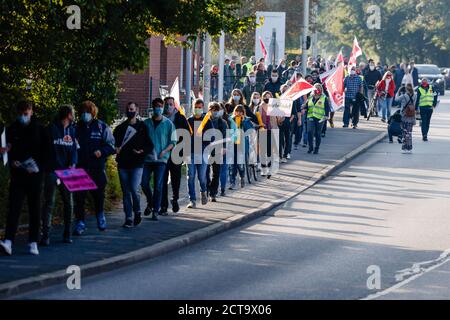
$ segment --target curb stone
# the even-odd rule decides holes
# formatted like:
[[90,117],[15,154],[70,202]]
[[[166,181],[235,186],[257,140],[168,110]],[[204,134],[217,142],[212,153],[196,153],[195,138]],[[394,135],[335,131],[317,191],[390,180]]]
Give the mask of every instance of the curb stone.
[[[80,266],[82,277],[90,276],[110,271],[160,256],[203,240],[223,232],[243,225],[266,214],[291,199],[309,189],[343,167],[359,155],[366,151],[386,137],[388,133],[384,132],[377,136],[347,154],[333,164],[327,166],[320,171],[316,173],[301,186],[295,190],[287,193],[282,198],[269,202],[265,202],[258,207],[245,210],[242,214],[238,214],[221,221],[200,229],[156,244],[113,257],[107,258]],[[57,271],[14,281],[0,285],[0,298],[4,299],[16,295],[58,284],[62,284],[67,280],[68,276],[65,269]]]

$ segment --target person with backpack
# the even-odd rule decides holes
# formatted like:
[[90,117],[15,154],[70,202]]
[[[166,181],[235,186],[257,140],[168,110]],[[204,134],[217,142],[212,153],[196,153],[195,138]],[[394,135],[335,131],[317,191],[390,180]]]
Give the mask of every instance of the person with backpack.
[[416,116],[417,106],[416,108],[417,95],[414,91],[412,84],[406,84],[406,89],[403,85],[399,90],[396,95],[395,100],[399,103],[402,116],[402,122],[403,140],[402,149],[403,153],[412,153],[412,133],[413,127],[416,123]]

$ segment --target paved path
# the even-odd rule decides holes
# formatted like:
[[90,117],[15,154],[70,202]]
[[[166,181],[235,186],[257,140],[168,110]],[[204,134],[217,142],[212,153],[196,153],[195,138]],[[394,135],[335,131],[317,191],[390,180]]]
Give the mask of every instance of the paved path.
[[[436,265],[444,251],[450,248],[450,217],[448,213],[450,201],[450,102],[448,98],[434,117],[428,143],[421,142],[418,134],[419,128],[415,126],[414,155],[402,155],[398,144],[380,143],[331,177],[296,197],[268,215],[241,227],[161,257],[125,268],[82,280],[82,290],[69,292],[63,284],[27,295],[21,298],[90,299],[94,298],[117,299],[361,299],[396,285],[402,273],[407,280],[414,264],[425,268]],[[291,162],[286,167],[303,175],[336,158],[339,148],[330,142],[352,149],[351,142],[367,136],[368,132],[335,129],[333,140],[328,138],[319,164],[301,152],[295,156],[303,159]],[[392,298],[424,298],[435,297],[432,292],[448,297],[449,277],[448,264],[421,277],[425,283],[410,282],[414,295],[392,294]],[[289,185],[285,180],[287,173],[284,169],[280,176],[266,185],[256,186],[244,193],[251,199],[245,200],[236,194],[225,201],[251,204],[260,196],[273,197]],[[381,273],[381,290],[370,290],[367,286],[368,266],[379,266]],[[170,221],[175,219],[170,218],[160,223],[159,228]],[[212,215],[224,214],[220,211]],[[110,232],[124,233],[119,230]]]
[[40,248],[40,256],[36,257],[28,255],[24,237],[19,238],[14,249],[14,255],[10,257],[0,257],[0,284],[66,268],[70,265],[81,265],[115,256],[148,246],[191,232],[236,215],[243,215],[245,211],[259,206],[263,203],[275,200],[287,192],[291,192],[309,180],[316,173],[328,165],[335,163],[346,154],[378,135],[383,129],[379,122],[374,120],[369,123],[364,123],[359,130],[345,129],[341,128],[340,122],[336,121],[337,128],[328,130],[328,137],[324,139],[323,146],[319,155],[307,155],[305,147],[293,152],[292,159],[289,163],[283,164],[278,174],[269,180],[263,178],[257,183],[227,194],[227,196],[218,199],[218,203],[204,206],[199,205],[197,210],[186,211],[183,206],[181,212],[175,215],[171,214],[167,217],[161,217],[157,223],[145,218],[143,222],[138,228],[126,229],[121,228],[124,217],[120,207],[107,217],[109,226],[107,231],[100,234],[95,226],[95,220],[92,216],[88,220],[88,232],[83,236],[75,239],[74,244],[66,245],[60,242],[60,228],[56,228],[52,234],[52,245],[47,248]]

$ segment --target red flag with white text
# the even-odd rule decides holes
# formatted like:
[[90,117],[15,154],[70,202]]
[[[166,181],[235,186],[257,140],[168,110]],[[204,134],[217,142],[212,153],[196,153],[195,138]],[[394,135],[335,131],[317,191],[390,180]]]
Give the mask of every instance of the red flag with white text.
[[327,90],[329,94],[329,99],[331,103],[331,107],[333,111],[340,109],[344,104],[344,67],[342,63],[338,68],[336,68],[333,74],[326,79],[325,84]]
[[310,84],[302,78],[301,79],[294,83],[280,98],[281,99],[288,99],[294,101],[303,96],[307,94],[308,94],[314,90],[314,86]]

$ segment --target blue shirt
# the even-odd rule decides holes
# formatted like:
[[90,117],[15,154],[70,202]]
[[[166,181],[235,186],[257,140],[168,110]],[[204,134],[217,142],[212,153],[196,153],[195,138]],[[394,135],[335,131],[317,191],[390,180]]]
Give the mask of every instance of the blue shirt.
[[346,89],[345,98],[348,99],[355,99],[358,92],[359,92],[362,85],[362,79],[357,75],[353,76],[347,76],[344,81],[344,88]]
[[155,129],[154,120],[150,118],[145,120],[144,123],[147,126],[150,139],[153,143],[154,147],[154,152],[147,155],[144,162],[160,162],[167,163],[168,160],[172,152],[168,152],[161,158],[159,158],[160,153],[165,149],[171,145],[175,146],[177,142],[177,136],[175,127],[173,123],[167,118],[163,116],[161,121]]

